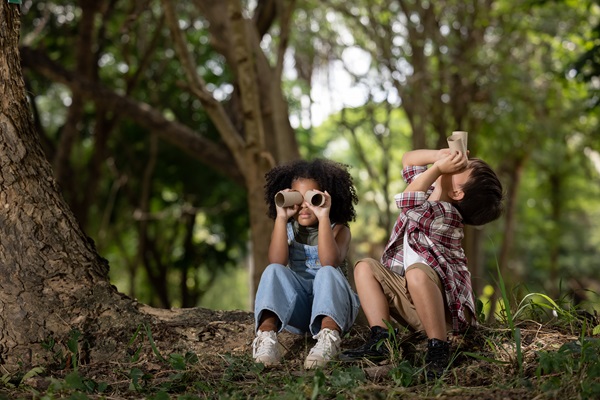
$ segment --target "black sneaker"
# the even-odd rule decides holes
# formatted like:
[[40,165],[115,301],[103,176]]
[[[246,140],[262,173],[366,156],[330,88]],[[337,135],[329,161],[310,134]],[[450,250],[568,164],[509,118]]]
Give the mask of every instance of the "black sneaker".
[[437,339],[428,339],[427,352],[425,359],[426,365],[426,376],[428,380],[433,380],[438,379],[442,376],[450,361],[450,346],[449,342]]
[[365,344],[357,348],[343,351],[338,358],[342,361],[351,361],[363,359],[367,359],[375,361],[387,359],[389,356],[389,349],[385,342],[390,336],[390,335],[387,329],[379,326],[375,326],[371,328],[370,337]]

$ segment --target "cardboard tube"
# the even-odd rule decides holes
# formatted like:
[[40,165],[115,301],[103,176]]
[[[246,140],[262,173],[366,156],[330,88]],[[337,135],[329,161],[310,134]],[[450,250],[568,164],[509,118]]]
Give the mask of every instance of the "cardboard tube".
[[279,207],[290,207],[296,205],[302,204],[304,200],[301,193],[297,191],[279,191],[275,196],[275,204]]
[[462,138],[456,138],[450,137],[447,139],[449,148],[453,151],[457,151],[461,153],[465,153],[465,147]]
[[458,151],[465,154],[467,153],[468,132],[464,131],[453,131],[451,136],[447,138],[448,144],[450,149]]
[[305,195],[304,199],[310,204],[314,205],[315,206],[322,206],[325,202],[325,197],[320,193],[312,190],[308,190],[305,194]]

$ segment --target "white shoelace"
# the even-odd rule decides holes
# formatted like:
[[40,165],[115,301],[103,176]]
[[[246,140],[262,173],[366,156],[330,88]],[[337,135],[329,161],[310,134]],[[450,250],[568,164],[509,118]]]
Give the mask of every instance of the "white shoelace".
[[313,340],[314,339],[318,340],[315,346],[311,349],[310,354],[316,351],[320,351],[323,354],[331,354],[334,342],[339,341],[338,337],[334,333],[335,331],[328,329],[322,329],[318,334],[313,336]]
[[277,340],[272,337],[275,335],[272,335],[267,332],[261,332],[256,337],[253,342],[253,357],[255,358],[266,354],[272,351],[272,347],[277,344]]

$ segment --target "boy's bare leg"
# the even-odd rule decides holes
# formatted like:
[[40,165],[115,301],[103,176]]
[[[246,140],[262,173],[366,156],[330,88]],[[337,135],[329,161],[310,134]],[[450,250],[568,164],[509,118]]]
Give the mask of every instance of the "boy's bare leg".
[[372,266],[369,261],[360,261],[355,265],[354,274],[357,291],[360,298],[362,308],[367,318],[370,329],[370,336],[364,344],[354,349],[344,351],[340,354],[339,359],[345,361],[352,361],[361,359],[380,360],[387,359],[390,355],[389,347],[382,344],[391,337],[385,322],[390,322],[390,313],[389,304],[381,285],[373,273]]
[[447,337],[446,326],[444,302],[441,291],[437,285],[428,277],[426,273],[418,268],[411,268],[406,272],[407,286],[418,316],[428,337],[446,341]]
[[374,277],[369,262],[358,262],[355,266],[354,273],[356,288],[361,302],[361,306],[367,318],[370,327],[379,326],[387,329],[384,321],[390,321],[389,305],[379,281]]

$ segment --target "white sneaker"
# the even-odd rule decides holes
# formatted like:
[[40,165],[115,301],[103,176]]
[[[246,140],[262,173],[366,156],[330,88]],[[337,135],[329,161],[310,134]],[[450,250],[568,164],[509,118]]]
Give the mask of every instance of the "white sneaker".
[[325,366],[328,362],[337,357],[340,351],[341,343],[340,333],[336,330],[324,328],[316,335],[312,338],[318,340],[314,347],[310,351],[305,361],[305,369],[310,369]]
[[281,345],[278,342],[276,332],[272,331],[264,331],[258,330],[257,335],[253,342],[253,358],[256,363],[262,363],[266,366],[270,366],[279,364],[282,357]]

